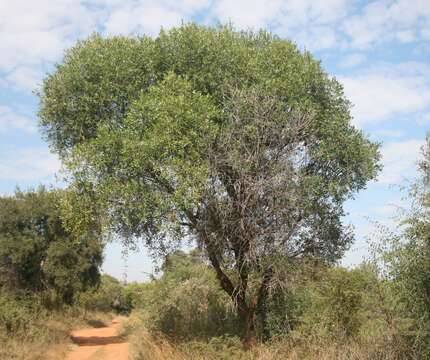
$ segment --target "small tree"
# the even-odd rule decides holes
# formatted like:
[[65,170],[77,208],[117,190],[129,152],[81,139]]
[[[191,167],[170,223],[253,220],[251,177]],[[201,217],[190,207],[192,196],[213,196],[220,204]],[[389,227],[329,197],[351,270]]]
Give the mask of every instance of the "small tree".
[[396,296],[392,312],[396,315],[400,314],[401,334],[409,346],[411,357],[418,358],[428,358],[430,354],[430,136],[428,136],[426,144],[423,149],[423,159],[418,163],[421,175],[412,187],[409,194],[412,204],[410,211],[402,217],[400,231],[396,234],[392,234],[384,238],[386,247],[381,252],[385,274],[393,287],[393,292]]
[[36,191],[23,192],[18,190],[14,195],[0,197],[0,286],[14,292],[21,290],[41,294],[49,290],[53,290],[61,303],[72,303],[76,291],[81,291],[97,283],[99,278],[99,268],[101,264],[103,247],[98,225],[94,224],[84,232],[74,233],[67,229],[60,213],[60,201],[65,198],[65,192],[58,190],[47,191],[43,186]]
[[212,28],[188,25],[162,33],[156,39],[115,37],[104,39],[96,35],[72,48],[53,74],[46,78],[41,95],[40,124],[49,142],[60,154],[70,170],[77,189],[89,189],[110,220],[111,230],[125,238],[142,237],[153,251],[164,253],[186,236],[196,240],[213,267],[222,288],[233,300],[243,324],[245,338],[249,341],[253,337],[255,314],[264,310],[264,302],[276,277],[277,263],[306,255],[333,262],[341,256],[352,240],[351,230],[342,224],[343,203],[375,176],[378,169],[378,147],[351,125],[350,107],[337,80],[329,78],[309,53],[300,53],[293,44],[264,32],[254,33],[236,32],[227,27]]

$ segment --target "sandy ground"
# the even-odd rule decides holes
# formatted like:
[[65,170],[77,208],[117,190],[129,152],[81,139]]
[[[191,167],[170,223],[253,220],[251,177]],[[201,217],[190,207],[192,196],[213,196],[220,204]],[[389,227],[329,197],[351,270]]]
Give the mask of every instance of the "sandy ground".
[[82,329],[73,331],[71,335],[74,343],[76,344],[74,348],[69,354],[66,360],[128,360],[129,352],[129,346],[127,341],[118,336],[118,328],[122,319],[120,318],[115,318],[112,322],[110,326],[106,327]]

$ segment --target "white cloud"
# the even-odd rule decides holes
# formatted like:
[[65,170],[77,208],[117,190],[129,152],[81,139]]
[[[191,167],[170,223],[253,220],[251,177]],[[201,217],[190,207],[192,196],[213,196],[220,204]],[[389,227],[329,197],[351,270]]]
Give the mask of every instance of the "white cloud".
[[299,46],[312,51],[324,50],[335,46],[342,49],[345,45],[338,30],[338,25],[342,19],[346,17],[350,7],[349,2],[344,0],[330,0],[324,1],[302,0],[292,0],[282,2],[282,6],[271,21],[270,25],[276,33],[282,36],[290,38],[299,44]]
[[385,129],[381,129],[376,131],[377,134],[384,137],[399,138],[405,135],[404,131],[400,130],[393,130]]
[[20,115],[16,113],[10,108],[6,106],[0,105],[0,134],[5,133],[13,129],[16,129],[31,133],[35,132],[36,128],[36,122],[28,117]]
[[413,42],[416,38],[413,30],[406,30],[405,31],[401,31],[397,32],[396,36],[399,41],[403,43],[408,43]]
[[354,67],[363,63],[367,60],[367,56],[365,54],[359,53],[348,54],[340,63],[339,66],[343,68],[347,68]]
[[383,163],[384,167],[382,172],[378,178],[379,184],[399,184],[406,180],[411,180],[417,173],[417,163],[421,156],[421,149],[425,142],[426,141],[414,139],[398,142],[391,142],[384,145],[381,150]]
[[327,0],[323,1],[305,0],[292,0],[284,2],[285,11],[292,25],[300,25],[308,22],[310,23],[314,22],[318,24],[326,24],[338,20],[347,14],[348,4],[348,0]]
[[315,51],[326,49],[335,46],[343,46],[342,40],[336,30],[337,24],[348,12],[350,6],[347,0],[328,0],[324,1],[304,0],[290,0],[286,1],[278,0],[239,0],[235,1],[225,0],[213,1],[213,6],[210,10],[208,16],[212,21],[225,23],[232,22],[234,26],[240,29],[257,29],[262,27],[270,29],[277,34],[283,37],[288,37],[298,43],[300,47]]
[[137,1],[118,3],[114,3],[112,9],[110,9],[106,22],[102,24],[107,34],[120,34],[143,33],[151,35],[156,35],[159,31],[161,27],[168,29],[176,25],[180,25],[181,21],[189,21],[193,15],[209,5],[209,0],[180,0],[176,1],[170,0],[159,1],[151,0],[145,1]]
[[327,49],[332,47],[340,41],[334,29],[328,26],[315,26],[298,32],[294,35],[290,35],[292,39],[300,45],[298,46],[305,48],[306,50],[317,51]]
[[379,0],[371,2],[360,8],[357,4],[343,0],[290,0],[286,1],[276,0],[261,1],[257,0],[239,0],[235,1],[225,0],[214,1],[211,17],[222,22],[231,21],[239,28],[248,28],[269,27],[280,35],[290,37],[302,46],[315,51],[334,47],[341,48],[351,47],[356,48],[367,48],[375,44],[393,40],[405,43],[416,41],[430,36],[427,29],[430,23],[430,7],[427,0]]
[[0,1],[0,11],[2,18],[0,25],[0,54],[0,70],[10,71],[18,66],[27,65],[35,66],[47,61],[56,61],[61,54],[63,49],[68,46],[79,36],[87,34],[95,28],[94,14],[83,5],[83,1],[76,0],[41,0],[35,1],[17,0],[12,2],[8,1]]
[[417,120],[418,125],[426,125],[430,124],[430,112],[428,112],[420,115]]
[[429,23],[427,27],[421,30],[421,36],[426,40],[430,40],[430,20]]
[[363,8],[359,14],[350,17],[345,20],[343,26],[343,30],[350,40],[350,46],[356,48],[367,48],[375,44],[390,40],[397,39],[403,42],[409,42],[415,40],[415,29],[425,28],[426,24],[430,19],[430,7],[427,0],[378,0],[368,4]]
[[97,11],[90,11],[85,5],[84,0],[38,0],[33,1],[19,0],[11,1],[0,0],[0,12],[1,16],[0,27],[0,77],[0,87],[30,93],[39,85],[46,69],[61,58],[64,50],[74,44],[77,38],[86,36],[96,29],[97,17],[101,14]]
[[176,11],[158,6],[150,6],[145,5],[137,7],[127,7],[121,8],[113,12],[105,24],[105,29],[108,34],[125,34],[137,32],[141,32],[156,36],[161,26],[168,29],[175,25],[179,25],[182,19],[182,14]]
[[60,162],[57,156],[50,153],[47,149],[41,148],[28,148],[4,153],[0,159],[0,180],[17,181],[15,182],[26,181],[42,181],[52,177],[60,170]]
[[1,85],[4,87],[9,87],[19,91],[21,90],[30,93],[37,89],[38,85],[42,82],[42,77],[43,73],[36,68],[28,67],[22,66],[24,67],[18,67],[10,72],[9,74],[4,77],[4,83]]
[[[343,83],[346,96],[351,100],[354,105],[352,112],[354,117],[354,121],[356,125],[362,125],[368,123],[386,120],[395,115],[403,115],[423,110],[429,106],[430,102],[430,83],[429,79],[430,69],[429,65],[418,63],[405,63],[397,65],[385,64],[381,64],[370,68],[354,75],[339,77],[339,80]],[[406,119],[410,120],[410,116]]]
[[257,0],[238,0],[234,1],[226,0],[221,0],[215,3],[213,11],[214,16],[222,22],[225,23],[230,21],[239,28],[256,28],[264,26],[278,15],[282,9],[282,1],[278,0],[261,1]]

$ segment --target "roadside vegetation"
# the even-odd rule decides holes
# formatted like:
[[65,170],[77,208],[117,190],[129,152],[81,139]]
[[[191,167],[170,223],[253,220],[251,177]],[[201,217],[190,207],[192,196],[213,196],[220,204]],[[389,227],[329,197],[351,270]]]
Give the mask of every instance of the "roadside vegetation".
[[128,312],[122,285],[119,281],[106,275],[100,275],[99,269],[102,263],[104,242],[98,221],[90,223],[76,233],[61,213],[61,206],[68,196],[67,191],[51,190],[42,187],[36,190],[23,191],[17,190],[14,195],[0,197],[0,359],[9,359],[31,360],[40,359],[63,359],[70,343],[70,330],[75,327],[98,326],[109,320],[113,311]]
[[[162,276],[142,286],[141,302],[133,311],[124,330],[126,334],[130,335],[132,358],[137,360],[156,359],[341,359],[373,360],[427,359],[430,355],[429,267],[430,259],[429,240],[430,236],[429,209],[429,189],[427,181],[421,181],[413,189],[411,195],[415,200],[414,209],[400,220],[398,232],[392,235],[382,228],[376,240],[383,245],[375,249],[371,259],[352,269],[309,262],[300,264],[299,268],[286,265],[288,287],[273,293],[268,299],[265,326],[259,330],[259,341],[250,349],[244,349],[239,323],[233,311],[234,305],[217,284],[215,274],[198,249],[187,254],[179,251],[166,258]],[[430,159],[428,157],[420,166],[425,170]]]
[[[94,315],[105,317],[114,312],[130,315],[121,332],[130,339],[132,360],[191,359],[300,359],[414,360],[430,358],[430,138],[423,151],[419,178],[407,194],[412,208],[402,214],[395,233],[383,228],[370,240],[373,251],[367,262],[349,270],[338,263],[354,241],[354,230],[345,223],[344,204],[376,178],[381,168],[379,146],[352,124],[351,105],[337,80],[329,76],[309,52],[300,52],[294,44],[265,32],[238,32],[227,25],[213,28],[187,24],[154,37],[105,37],[95,34],[68,50],[62,62],[46,77],[40,92],[40,128],[47,142],[60,157],[65,168],[67,189],[59,190],[42,188],[0,197],[0,338],[9,359],[49,359],[42,351],[66,343],[68,330],[83,321],[96,325]],[[145,283],[124,284],[100,272],[105,242],[114,237],[131,246],[143,242],[160,265],[160,271]]]

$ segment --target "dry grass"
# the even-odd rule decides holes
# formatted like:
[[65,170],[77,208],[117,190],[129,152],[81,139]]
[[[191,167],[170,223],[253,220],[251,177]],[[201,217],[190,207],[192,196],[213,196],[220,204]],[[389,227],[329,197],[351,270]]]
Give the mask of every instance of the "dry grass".
[[130,337],[131,351],[131,360],[227,360],[231,359],[244,360],[338,360],[400,360],[405,358],[404,355],[393,347],[380,347],[375,344],[374,347],[367,347],[353,342],[345,344],[329,343],[313,343],[306,341],[294,344],[289,341],[280,341],[269,344],[260,344],[256,346],[251,350],[247,352],[243,351],[240,345],[235,348],[214,349],[210,344],[199,342],[182,343],[175,344],[160,336],[154,336],[143,330],[141,330]]
[[113,316],[109,314],[99,313],[83,313],[75,311],[71,312],[52,314],[43,318],[31,320],[26,329],[12,335],[0,333],[0,359],[17,360],[55,360],[64,359],[72,344],[70,338],[70,331],[75,328],[87,327],[104,322],[108,323]]

